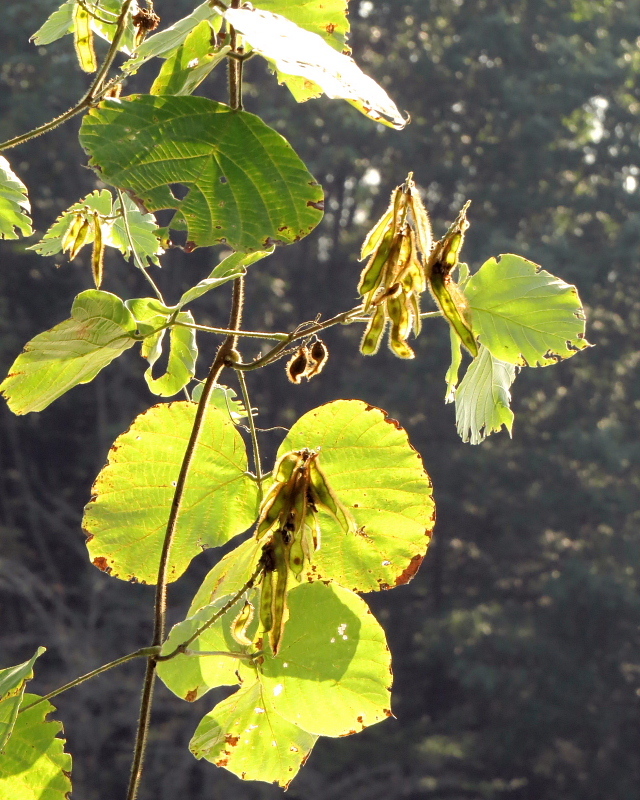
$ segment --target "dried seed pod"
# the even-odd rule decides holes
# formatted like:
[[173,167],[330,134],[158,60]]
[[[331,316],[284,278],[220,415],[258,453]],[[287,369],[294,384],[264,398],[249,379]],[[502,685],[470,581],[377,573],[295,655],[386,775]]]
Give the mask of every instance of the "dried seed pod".
[[406,341],[411,329],[412,319],[406,304],[406,295],[400,295],[390,299],[387,303],[387,309],[391,323],[391,330],[389,340],[389,345],[393,353],[401,358],[410,359],[415,357],[415,353]]
[[86,8],[77,3],[73,7],[74,39],[74,44],[79,64],[82,70],[89,73],[95,72],[97,68],[97,62],[93,42],[93,32],[91,28],[91,17]]
[[310,486],[313,498],[316,504],[322,507],[334,517],[345,533],[353,533],[358,529],[351,514],[334,492],[321,469],[315,457],[309,464]]
[[428,261],[426,272],[432,294],[443,314],[464,345],[474,357],[478,355],[478,346],[471,328],[470,313],[466,299],[451,276],[452,271],[458,263],[458,258],[464,239],[464,234],[469,225],[465,214],[471,202],[467,202],[443,239],[436,244]]
[[247,635],[248,628],[253,620],[255,611],[254,606],[246,599],[243,607],[233,622],[231,628],[231,635],[237,643],[243,646],[250,646],[253,642]]
[[297,352],[286,365],[286,373],[289,381],[295,384],[300,384],[308,369],[308,355],[306,346],[302,345]]
[[360,346],[360,352],[364,355],[374,355],[378,352],[387,321],[387,316],[385,304],[382,304],[377,307],[366,328]]
[[328,359],[329,353],[328,349],[322,340],[316,339],[311,346],[307,348],[308,366],[305,377],[309,380],[320,373],[324,367]]
[[96,288],[100,288],[103,277],[103,271],[104,253],[105,247],[102,233],[102,229],[99,215],[97,213],[93,215],[93,221],[94,239],[92,255],[92,271]]

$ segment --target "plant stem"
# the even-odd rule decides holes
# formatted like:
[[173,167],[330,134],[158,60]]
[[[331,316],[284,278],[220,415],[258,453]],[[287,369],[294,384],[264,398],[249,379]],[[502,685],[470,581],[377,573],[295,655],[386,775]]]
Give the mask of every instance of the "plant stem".
[[126,28],[126,18],[133,0],[125,0],[116,24],[116,31],[107,55],[95,78],[86,93],[76,105],[61,115],[38,127],[4,142],[0,144],[0,151],[12,148],[58,127],[88,107],[106,91],[111,84],[102,87],[103,82],[116,57],[120,44]]
[[155,647],[143,648],[122,657],[106,664],[84,675],[77,678],[29,704],[20,708],[19,714],[43,702],[51,699],[76,686],[109,670],[136,658],[143,657],[149,657],[155,655],[159,652],[159,648]]
[[[235,347],[237,340],[235,331],[239,329],[241,323],[244,299],[244,275],[234,281],[232,305],[229,324],[230,333],[218,350],[204,385],[197,409],[189,440],[183,459],[173,498],[165,535],[158,573],[154,612],[154,631],[152,647],[161,646],[165,635],[167,595],[170,555],[189,472],[201,432],[203,428],[210,397],[222,369],[226,366],[231,352]],[[127,800],[135,800],[138,793],[143,767],[150,720],[152,701],[156,675],[157,657],[151,656],[148,660],[143,686],[136,741],[127,796]]]
[[255,423],[253,415],[245,377],[242,371],[237,371],[236,375],[239,382],[246,411],[247,411],[249,427],[252,444],[255,473],[259,491],[259,501],[262,502],[263,495],[262,484],[263,477],[262,472],[259,445]]
[[[242,110],[242,77],[243,65],[242,61],[232,57],[228,57],[229,83],[229,98],[231,108],[235,110]],[[239,53],[238,46],[238,35],[233,26],[230,26],[230,41],[231,51],[235,54]],[[240,0],[231,0],[230,8],[238,9],[240,5]]]
[[225,328],[218,328],[191,323],[177,322],[177,321],[172,324],[179,326],[216,334],[228,335],[232,333],[239,337],[258,338],[267,340],[284,341],[289,341],[289,334],[276,332],[274,333],[263,332],[245,331],[240,330],[236,332]]
[[125,205],[124,195],[121,189],[117,188],[117,192],[120,203],[122,214],[123,223],[125,231],[134,262],[141,271],[151,286],[158,299],[166,306],[164,299],[159,289],[147,271],[147,267],[139,256],[134,246],[133,238],[131,233],[128,216],[128,212]]

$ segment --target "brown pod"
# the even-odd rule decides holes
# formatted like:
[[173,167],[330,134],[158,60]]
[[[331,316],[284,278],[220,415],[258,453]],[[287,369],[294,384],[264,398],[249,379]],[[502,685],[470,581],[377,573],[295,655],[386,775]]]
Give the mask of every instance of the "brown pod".
[[321,372],[325,365],[328,359],[329,353],[328,349],[322,340],[318,339],[308,348],[308,367],[305,374],[308,380]]
[[303,378],[306,374],[309,366],[308,353],[306,346],[301,346],[297,352],[286,365],[286,373],[289,381],[295,384],[300,384]]

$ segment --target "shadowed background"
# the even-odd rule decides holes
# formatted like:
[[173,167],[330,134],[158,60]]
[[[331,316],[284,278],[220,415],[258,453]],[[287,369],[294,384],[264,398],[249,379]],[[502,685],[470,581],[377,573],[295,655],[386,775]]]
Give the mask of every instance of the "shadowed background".
[[[440,236],[465,199],[473,200],[464,256],[474,272],[487,257],[505,252],[521,253],[578,288],[588,312],[591,349],[556,367],[523,371],[514,384],[514,440],[502,432],[476,448],[458,441],[452,407],[443,404],[450,338],[442,320],[427,320],[412,362],[402,362],[383,349],[374,359],[358,355],[358,326],[334,328],[325,336],[332,355],[321,377],[299,388],[288,385],[281,364],[248,376],[261,427],[286,426],[307,410],[330,399],[355,397],[384,408],[406,426],[434,481],[438,518],[434,543],[417,578],[407,587],[368,598],[389,635],[395,671],[394,712],[397,717],[346,740],[321,740],[288,795],[301,800],[418,800],[626,800],[636,797],[640,772],[639,521],[640,301],[639,2],[604,0],[368,0],[350,3],[353,53],[363,69],[383,84],[413,121],[402,133],[381,128],[341,101],[315,100],[298,107],[258,58],[248,62],[245,105],[286,136],[327,191],[327,215],[314,234],[249,269],[246,327],[286,330],[303,320],[348,309],[356,299],[357,253],[365,233],[386,207],[389,193],[413,169]],[[113,439],[154,401],[141,377],[146,367],[136,348],[41,413],[16,418],[0,405],[0,666],[18,663],[46,644],[31,690],[44,693],[77,675],[150,642],[153,588],[116,582],[89,564],[80,525],[82,507]],[[95,800],[124,796],[144,664],[134,662],[56,699],[74,761],[74,797]],[[22,132],[68,109],[88,83],[77,68],[70,38],[41,49],[27,41],[57,3],[7,1],[0,22],[0,140]],[[27,339],[67,317],[73,296],[92,285],[87,255],[70,264],[26,252],[21,242],[0,245],[0,364],[3,375]],[[190,706],[159,686],[142,798],[277,798],[282,792],[265,784],[243,783],[225,771],[194,760],[185,747],[200,717],[223,695],[215,692]],[[76,139],[79,120],[5,154],[29,188],[36,227],[42,233],[66,207],[97,186]],[[188,255],[172,250],[153,275],[170,301],[209,272],[218,257],[211,249]],[[177,620],[220,551],[207,551],[171,589],[171,622]],[[138,270],[111,253],[103,288],[131,298],[148,294]],[[226,325],[229,291],[225,286],[193,304],[199,323]],[[192,3],[159,1],[156,9],[168,25],[189,11]],[[218,69],[199,93],[225,100],[224,69]],[[200,338],[199,376],[209,365],[217,342]],[[270,459],[284,432],[264,433],[265,453]],[[125,91],[149,87],[141,75]]]

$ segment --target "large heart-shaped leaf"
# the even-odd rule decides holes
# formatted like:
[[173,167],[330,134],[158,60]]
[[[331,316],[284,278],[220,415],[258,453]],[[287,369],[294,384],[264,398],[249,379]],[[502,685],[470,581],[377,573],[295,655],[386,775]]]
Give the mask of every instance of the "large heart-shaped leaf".
[[309,411],[295,423],[279,449],[278,455],[307,447],[320,450],[318,462],[337,496],[351,512],[359,529],[357,533],[346,535],[331,517],[321,513],[321,548],[315,552],[308,577],[332,580],[355,591],[370,591],[388,588],[408,582],[419,568],[427,548],[434,521],[434,507],[430,482],[419,455],[410,444],[405,430],[381,410],[356,400],[339,400]]
[[[256,116],[201,97],[135,95],[119,100],[107,100],[88,113],[83,122],[80,139],[102,179],[132,192],[151,210],[176,209],[175,225],[188,227],[189,248],[225,243],[242,252],[264,250],[274,244],[287,244],[306,236],[322,218],[323,192],[285,139]],[[189,189],[184,199],[177,199],[168,184],[182,184]]]
[[312,733],[329,736],[349,735],[390,716],[391,659],[384,632],[362,598],[338,585],[313,582],[294,587],[288,594],[289,617],[277,658],[266,653],[257,673],[267,695],[271,697],[274,709],[286,719]]
[[492,433],[500,430],[503,424],[511,435],[514,415],[510,407],[510,388],[516,376],[517,369],[514,365],[498,360],[486,347],[481,347],[479,354],[470,365],[461,383],[455,392],[456,416],[457,430],[463,441],[478,444]]
[[[67,800],[71,789],[71,756],[64,751],[65,740],[57,735],[62,732],[62,723],[55,721],[47,721],[46,716],[56,709],[46,700],[30,708],[26,706],[40,699],[37,695],[25,694],[22,703],[23,710],[18,715],[13,732],[0,759],[0,797],[15,800]],[[6,710],[0,703],[0,724],[5,721]]]
[[[93,499],[85,508],[84,527],[89,536],[88,547],[93,564],[120,579],[156,583],[168,515],[181,465],[194,420],[196,404],[188,401],[157,405],[136,418],[131,428],[120,436],[111,448],[107,465],[98,476],[93,488]],[[247,529],[256,518],[257,484],[247,472],[247,458],[244,442],[227,414],[209,405],[203,430],[190,468],[169,564],[169,581],[176,580],[202,548],[218,546]]]
[[487,260],[468,282],[464,291],[471,310],[471,326],[479,340],[497,359],[519,366],[546,366],[571,356],[590,345],[584,337],[585,316],[576,288],[555,277],[532,262],[517,255],[508,254]]
[[0,156],[0,239],[15,239],[19,237],[16,231],[20,231],[22,235],[29,236],[33,233],[30,216],[30,204],[28,199],[26,186],[13,172],[6,158]]
[[27,682],[33,678],[33,668],[36,660],[47,648],[39,647],[33,657],[20,665],[0,670],[0,757],[14,728],[19,708],[21,704]]
[[71,310],[71,318],[32,339],[10,368],[9,374],[0,385],[0,393],[4,394],[11,410],[18,415],[41,410],[74,386],[91,381],[104,367],[135,343],[136,322],[120,298],[112,294],[97,290],[87,290],[76,297]]
[[264,781],[287,787],[306,759],[317,739],[315,735],[308,733],[285,719],[275,711],[271,699],[259,682],[249,684],[220,703],[201,720],[190,743],[190,749],[196,758],[204,758],[218,766],[222,766],[243,779]]
[[226,9],[224,16],[255,50],[269,60],[280,76],[296,76],[308,83],[308,95],[299,94],[292,88],[297,100],[304,100],[324,92],[328,97],[345,99],[370,118],[400,130],[408,123],[384,90],[372,79],[363,73],[352,58],[337,51],[320,36],[302,28],[283,16],[259,9]]

